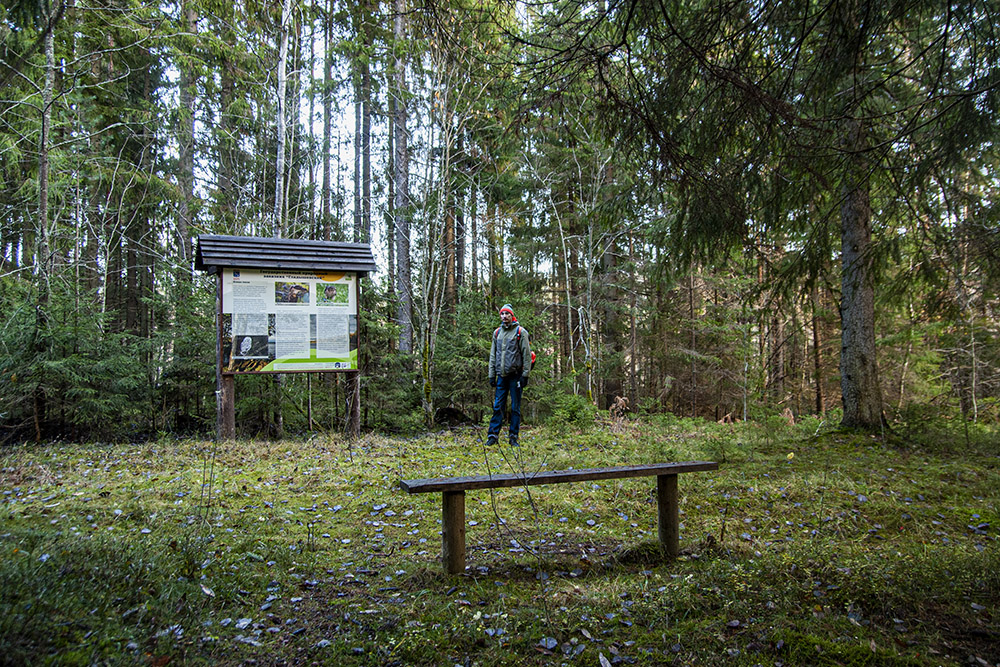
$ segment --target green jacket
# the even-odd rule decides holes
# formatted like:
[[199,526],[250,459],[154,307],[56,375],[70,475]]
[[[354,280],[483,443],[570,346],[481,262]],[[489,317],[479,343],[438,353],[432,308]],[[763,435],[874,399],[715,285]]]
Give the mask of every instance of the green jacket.
[[500,326],[494,333],[491,346],[489,362],[489,379],[492,383],[498,377],[509,377],[528,376],[531,368],[531,354],[528,330],[513,321],[509,327]]

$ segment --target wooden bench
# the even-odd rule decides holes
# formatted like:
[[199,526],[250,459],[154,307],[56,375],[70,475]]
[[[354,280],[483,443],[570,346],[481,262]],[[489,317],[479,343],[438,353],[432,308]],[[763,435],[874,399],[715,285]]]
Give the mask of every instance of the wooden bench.
[[447,573],[460,573],[465,571],[465,491],[470,490],[529,486],[547,484],[650,476],[657,476],[658,536],[661,545],[669,557],[676,557],[679,550],[679,521],[677,475],[681,473],[716,470],[718,463],[694,461],[690,462],[664,463],[618,467],[554,471],[540,471],[523,474],[505,474],[429,479],[400,480],[400,487],[411,494],[418,493],[441,492],[443,496],[442,507],[442,560]]

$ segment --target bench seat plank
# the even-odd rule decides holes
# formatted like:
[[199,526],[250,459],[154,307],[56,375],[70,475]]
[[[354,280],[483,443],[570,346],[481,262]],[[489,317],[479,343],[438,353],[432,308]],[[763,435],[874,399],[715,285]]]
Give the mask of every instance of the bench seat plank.
[[425,479],[399,480],[401,488],[409,493],[444,492],[493,488],[505,488],[556,483],[639,477],[657,475],[674,475],[680,473],[717,470],[719,464],[715,462],[694,461],[692,462],[648,464],[644,465],[553,471],[536,471],[525,474],[501,474],[474,476]]
[[718,470],[716,462],[692,461],[614,467],[551,471],[536,471],[529,474],[503,474],[427,479],[400,480],[401,488],[411,494],[434,492],[442,492],[442,560],[446,573],[455,574],[465,571],[465,494],[467,490],[517,487],[558,483],[657,476],[658,536],[662,547],[670,558],[679,554],[679,501],[677,479],[678,473]]

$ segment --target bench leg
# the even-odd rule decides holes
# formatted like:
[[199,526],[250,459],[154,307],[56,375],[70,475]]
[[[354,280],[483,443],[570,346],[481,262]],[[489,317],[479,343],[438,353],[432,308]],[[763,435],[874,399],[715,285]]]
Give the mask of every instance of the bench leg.
[[679,502],[677,478],[677,474],[657,475],[658,534],[661,547],[669,557],[674,558],[679,554]]
[[445,491],[443,495],[442,508],[443,512],[442,531],[443,546],[442,551],[442,558],[445,570],[449,574],[463,573],[465,569],[465,491]]

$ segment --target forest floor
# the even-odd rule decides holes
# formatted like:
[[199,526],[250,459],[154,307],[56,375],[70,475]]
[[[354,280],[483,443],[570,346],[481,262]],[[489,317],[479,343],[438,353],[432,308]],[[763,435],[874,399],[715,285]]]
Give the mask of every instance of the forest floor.
[[[971,437],[921,429],[918,436],[898,432],[885,439],[842,432],[817,422],[726,425],[651,418],[584,429],[540,427],[525,429],[520,450],[484,448],[482,429],[468,428],[411,438],[317,436],[305,441],[215,443],[169,440],[133,445],[61,444],[12,446],[0,450],[0,662],[8,664],[616,665],[1000,665],[1000,440],[996,431],[979,430]],[[467,493],[468,568],[462,576],[441,571],[440,494],[408,495],[398,488],[399,479],[676,461],[718,460],[719,471],[681,475],[681,557],[667,561],[656,546],[655,479],[644,478]]]

